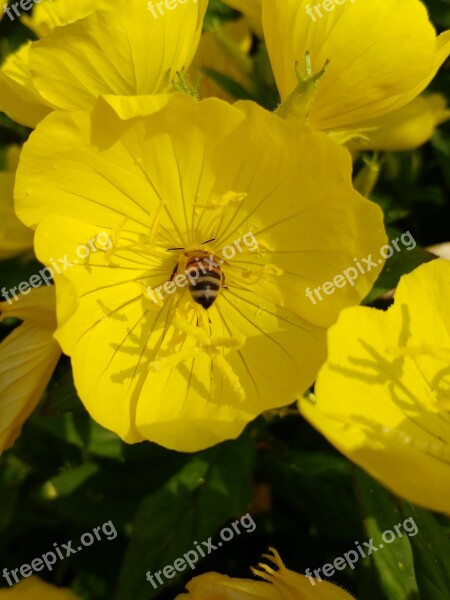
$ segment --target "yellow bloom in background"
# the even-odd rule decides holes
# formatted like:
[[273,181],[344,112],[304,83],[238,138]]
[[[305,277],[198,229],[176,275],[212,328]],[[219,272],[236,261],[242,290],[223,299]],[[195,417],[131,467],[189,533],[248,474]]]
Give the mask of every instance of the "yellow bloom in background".
[[228,93],[206,73],[205,68],[217,72],[240,84],[247,91],[250,86],[250,73],[253,63],[248,55],[252,44],[252,36],[245,20],[240,18],[239,20],[226,23],[222,26],[218,26],[215,31],[207,31],[202,35],[197,53],[193,61],[190,71],[192,77],[200,76],[200,97],[205,98],[214,96],[232,102],[236,99]]
[[55,109],[72,110],[90,110],[100,95],[131,96],[156,94],[168,91],[177,72],[189,66],[199,43],[207,0],[200,0],[177,5],[175,10],[167,10],[156,18],[144,0],[116,0],[108,10],[98,10],[86,18],[65,26],[56,28],[41,40],[23,46],[6,60],[0,72],[0,109],[17,122],[33,128],[47,114]]
[[56,327],[55,298],[54,287],[29,288],[24,294],[17,294],[17,300],[8,293],[8,300],[0,303],[0,319],[14,317],[23,320],[0,344],[0,453],[6,449],[11,447],[19,435],[23,424],[36,407],[53,373],[61,353],[59,345],[53,338],[53,333]]
[[351,595],[339,587],[330,583],[307,577],[290,570],[285,567],[277,551],[271,548],[270,553],[263,557],[276,566],[277,571],[265,563],[259,563],[258,569],[252,569],[253,573],[266,580],[263,582],[246,579],[233,578],[213,572],[194,577],[186,586],[188,593],[182,593],[174,600],[313,600],[354,600]]
[[52,31],[55,27],[67,25],[88,16],[97,10],[106,9],[114,5],[115,0],[45,0],[34,5],[31,15],[25,13],[21,17],[21,22],[34,32],[39,37],[43,37]]
[[224,3],[232,8],[241,12],[248,20],[249,24],[254,32],[262,38],[262,4],[263,0],[223,0]]
[[415,149],[430,140],[437,126],[450,119],[450,111],[447,106],[446,99],[438,93],[427,96],[419,96],[403,107],[384,116],[366,122],[360,125],[362,130],[367,129],[364,135],[366,140],[355,140],[348,145],[351,150],[374,150],[395,152]]
[[[54,113],[44,120],[24,148],[16,186],[16,210],[25,223],[37,228],[36,251],[43,263],[66,254],[73,263],[74,248],[106,228],[114,245],[106,254],[93,252],[84,265],[75,266],[56,278],[59,324],[56,336],[71,359],[78,392],[93,418],[131,443],[147,439],[181,451],[194,451],[237,436],[248,422],[265,410],[288,404],[311,384],[324,357],[325,331],[343,307],[361,302],[376,278],[382,265],[316,306],[305,295],[306,288],[328,280],[354,262],[354,257],[377,251],[386,241],[380,208],[352,190],[350,155],[321,134],[287,122],[247,101],[232,106],[216,99],[197,102],[185,94],[172,94],[166,108],[156,115],[105,124],[104,114]],[[170,279],[185,272],[189,252],[191,257],[210,255],[226,278],[216,300],[208,310],[201,307],[178,278],[176,286]]]
[[424,265],[402,278],[396,292],[394,304],[385,312],[364,307],[350,308],[342,312],[336,325],[330,329],[328,339],[328,359],[317,378],[315,404],[305,399],[300,402],[301,413],[344,454],[397,494],[416,504],[450,514],[450,312],[450,262],[440,259]]
[[348,0],[338,3],[332,0],[326,3],[329,8],[325,10],[322,3],[317,4],[321,17],[314,8],[315,3],[304,0],[263,0],[263,23],[266,42],[274,73],[282,99],[286,99],[295,89],[298,83],[294,67],[298,61],[300,72],[304,70],[306,51],[311,51],[312,73],[319,73],[328,59],[328,68],[318,83],[314,101],[309,113],[308,122],[313,128],[323,130],[348,128],[357,129],[362,122],[379,117],[406,105],[425,89],[450,52],[450,31],[437,36],[429,20],[425,6],[418,0]]
[[17,217],[14,210],[14,204],[13,195],[15,175],[15,169],[17,165],[20,149],[15,146],[11,146],[8,150],[8,170],[4,171],[0,171],[0,260],[15,257],[27,251],[32,251],[33,247],[33,232],[22,223]]
[[60,588],[46,582],[35,576],[24,579],[21,579],[18,584],[13,585],[11,588],[4,589],[0,589],[0,600],[79,600],[78,596],[68,588]]

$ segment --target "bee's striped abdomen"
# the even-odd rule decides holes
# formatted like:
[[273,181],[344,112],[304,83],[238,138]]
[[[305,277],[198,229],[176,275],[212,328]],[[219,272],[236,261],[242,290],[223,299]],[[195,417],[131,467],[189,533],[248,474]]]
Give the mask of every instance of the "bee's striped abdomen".
[[186,272],[192,275],[194,283],[190,282],[188,286],[192,299],[197,303],[201,305],[204,309],[208,309],[218,297],[223,281],[223,276],[219,266],[212,266],[207,262],[200,258],[197,257],[189,259]]

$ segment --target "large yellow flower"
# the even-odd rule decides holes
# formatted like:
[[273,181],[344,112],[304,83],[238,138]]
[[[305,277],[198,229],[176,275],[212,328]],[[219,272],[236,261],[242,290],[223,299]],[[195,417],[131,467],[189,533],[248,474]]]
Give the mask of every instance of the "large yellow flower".
[[63,27],[57,27],[42,39],[24,46],[8,58],[0,71],[0,109],[17,122],[33,127],[47,114],[55,109],[71,110],[76,109],[89,110],[100,95],[129,96],[157,94],[168,91],[177,72],[182,70],[190,64],[199,42],[207,0],[190,1],[176,6],[176,10],[167,10],[156,18],[144,0],[113,0],[108,10],[100,10],[81,20]]
[[267,581],[262,582],[246,579],[233,578],[216,573],[207,573],[194,578],[186,585],[188,593],[179,594],[175,600],[354,600],[351,595],[336,585],[299,574],[286,568],[276,550],[270,549],[270,554],[263,557],[277,566],[277,571],[264,562],[258,564],[259,569],[251,569],[255,574]]
[[396,291],[395,302],[387,312],[361,307],[347,309],[342,312],[336,325],[329,330],[328,359],[319,374],[316,385],[316,399],[314,404],[307,400],[301,401],[301,413],[343,453],[396,493],[413,502],[450,515],[450,261],[436,260],[403,277]]
[[[385,243],[381,209],[352,190],[350,155],[323,135],[289,123],[247,101],[231,106],[215,98],[198,102],[184,94],[173,94],[162,112],[126,121],[107,119],[105,111],[88,114],[55,112],[44,120],[24,148],[16,184],[18,214],[29,226],[36,226],[36,254],[45,263],[66,253],[73,264],[75,247],[106,228],[115,245],[106,254],[96,253],[56,278],[59,324],[56,336],[71,359],[78,393],[94,418],[130,443],[148,439],[178,450],[193,451],[239,435],[245,425],[264,410],[288,404],[311,384],[324,357],[324,332],[344,306],[358,303],[372,286],[381,265],[315,306],[306,296],[306,288],[331,279],[360,257],[376,251]],[[226,287],[207,311],[199,306],[179,278],[176,285],[169,282],[176,266],[183,278],[188,252],[210,254],[224,275]],[[144,99],[141,107],[151,111]],[[155,291],[166,284],[168,291]]]
[[21,579],[18,583],[7,589],[0,589],[0,600],[79,600],[78,596],[68,588],[60,588],[47,583],[36,576],[32,576],[25,579]]
[[18,162],[19,148],[15,146],[11,146],[8,150],[8,170],[4,171],[0,171],[0,260],[17,256],[33,248],[33,232],[22,224],[15,214],[14,207],[13,194],[15,175],[15,169]]
[[450,31],[437,36],[428,18],[425,6],[418,0],[344,0],[316,4],[307,0],[263,0],[263,23],[266,42],[275,76],[282,99],[286,99],[294,90],[298,83],[294,66],[298,61],[300,71],[304,69],[306,51],[311,51],[312,73],[318,73],[329,59],[328,68],[318,83],[315,98],[310,109],[308,120],[311,126],[319,130],[358,128],[360,123],[383,115],[404,106],[425,89],[450,52]]
[[36,407],[51,377],[61,353],[59,345],[53,338],[53,333],[56,327],[55,296],[53,287],[41,287],[33,289],[29,285],[27,291],[19,295],[16,290],[17,301],[13,295],[8,293],[6,302],[0,302],[0,318],[15,317],[24,321],[0,343],[0,452],[12,446],[19,434],[23,424]]

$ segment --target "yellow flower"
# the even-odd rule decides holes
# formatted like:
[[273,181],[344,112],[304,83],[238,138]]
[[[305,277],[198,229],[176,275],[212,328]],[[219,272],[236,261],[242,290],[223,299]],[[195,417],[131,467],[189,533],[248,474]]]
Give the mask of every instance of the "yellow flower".
[[252,37],[246,22],[243,18],[217,27],[214,31],[205,32],[202,36],[197,53],[193,61],[190,71],[193,77],[200,73],[201,79],[200,91],[203,98],[215,96],[228,101],[234,101],[235,98],[228,93],[207,74],[206,70],[212,70],[237,82],[245,89],[249,89],[249,74],[251,67],[251,60],[248,56],[252,43]]
[[368,140],[354,141],[349,144],[350,150],[374,150],[395,152],[415,149],[430,140],[437,126],[450,118],[450,111],[447,106],[446,99],[437,93],[427,96],[419,96],[403,107],[376,119],[371,120],[361,124],[361,130],[367,129],[364,135]]
[[249,24],[255,33],[262,37],[262,4],[263,0],[223,0],[223,2],[232,8],[241,12],[248,20]]
[[195,53],[200,37],[207,0],[200,0],[177,5],[175,10],[166,10],[163,15],[154,15],[143,0],[116,1],[108,10],[99,10],[84,19],[63,27],[57,27],[41,40],[23,46],[7,59],[0,71],[0,109],[17,122],[33,127],[47,114],[55,109],[72,110],[89,110],[100,95],[124,96],[128,97],[155,94],[168,91],[177,72],[189,65]]
[[300,71],[304,70],[306,51],[310,51],[312,62],[312,73],[318,73],[329,59],[328,68],[318,82],[314,100],[310,108],[308,122],[313,128],[322,130],[357,128],[361,122],[378,117],[406,105],[425,89],[450,52],[450,31],[446,32],[437,37],[428,17],[425,6],[418,0],[342,0],[316,4],[321,16],[309,0],[263,0],[263,23],[266,42],[274,73],[282,99],[286,99],[295,89],[298,83],[294,66],[297,61]]
[[302,400],[300,406],[302,414],[342,452],[397,494],[417,504],[450,514],[450,315],[448,309],[450,301],[450,262],[437,260],[420,267],[402,278],[396,292],[394,305],[385,312],[363,307],[349,308],[342,312],[336,325],[330,329],[328,340],[328,360],[319,373],[316,385],[316,402]]
[[56,327],[55,296],[53,287],[42,287],[34,289],[29,289],[14,300],[13,295],[8,293],[7,301],[0,303],[0,318],[13,317],[24,320],[0,344],[0,452],[12,446],[19,434],[23,424],[36,407],[51,377],[61,353],[59,346],[53,338],[53,332]]
[[175,600],[313,600],[355,600],[352,596],[338,586],[293,572],[285,567],[277,551],[271,548],[269,554],[263,556],[276,566],[277,571],[265,563],[259,563],[259,569],[252,569],[253,573],[266,580],[262,582],[245,579],[233,578],[216,573],[207,573],[194,578],[186,585],[188,593],[179,594]]
[[31,15],[23,14],[21,17],[21,22],[34,32],[39,37],[43,37],[52,31],[55,27],[67,25],[88,16],[97,10],[106,9],[114,4],[114,0],[54,0],[41,2],[34,5]]
[[13,194],[15,175],[15,170],[18,160],[18,155],[20,151],[18,147],[12,146],[8,149],[8,170],[4,171],[0,171],[0,260],[15,257],[33,248],[33,232],[22,224],[15,214],[14,209]]
[[[78,392],[93,418],[131,443],[147,439],[177,450],[194,451],[237,436],[248,422],[265,410],[288,404],[311,384],[324,357],[325,331],[343,307],[360,302],[372,285],[382,265],[315,306],[306,296],[306,288],[333,277],[353,262],[354,257],[377,251],[385,242],[381,209],[352,190],[350,154],[321,134],[287,122],[247,101],[232,106],[215,98],[197,102],[185,94],[173,94],[162,112],[128,121],[106,120],[104,110],[91,115],[56,112],[48,116],[26,144],[17,176],[16,192],[18,216],[31,227],[39,223],[35,243],[37,255],[45,263],[66,253],[73,264],[75,247],[106,229],[114,245],[105,253],[97,252],[56,278],[59,326],[56,336],[71,359]],[[210,309],[202,309],[182,282],[189,255],[211,256],[226,279]]]
[[0,589],[0,600],[75,600],[79,600],[79,597],[73,593],[70,589],[57,587],[46,582],[35,576],[24,579],[21,579],[18,583],[7,589]]

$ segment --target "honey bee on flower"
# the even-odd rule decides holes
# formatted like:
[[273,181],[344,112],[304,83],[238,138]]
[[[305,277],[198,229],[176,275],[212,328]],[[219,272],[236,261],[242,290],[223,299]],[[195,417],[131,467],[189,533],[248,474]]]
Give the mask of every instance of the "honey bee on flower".
[[[304,295],[305,286],[339,271],[356,255],[364,255],[386,242],[380,209],[351,188],[351,164],[347,153],[322,135],[292,125],[249,102],[231,106],[217,99],[198,102],[183,94],[174,94],[163,111],[146,116],[143,102],[137,118],[128,121],[111,117],[106,130],[103,115],[56,113],[46,118],[31,137],[25,149],[16,184],[17,211],[23,222],[36,227],[36,249],[41,261],[73,252],[79,238],[90,239],[102,228],[110,231],[112,246],[105,255],[93,254],[88,261],[55,278],[60,319],[56,337],[71,359],[77,391],[93,417],[131,443],[148,439],[178,450],[193,451],[236,436],[250,420],[265,410],[288,404],[310,386],[325,355],[325,331],[343,306],[358,303],[369,290],[380,267],[322,307],[312,307]],[[206,275],[204,290],[175,285],[175,278],[206,261],[206,252],[218,266]],[[221,251],[250,232],[258,240],[257,248],[244,247],[230,259]],[[155,303],[148,290],[173,285]]]

